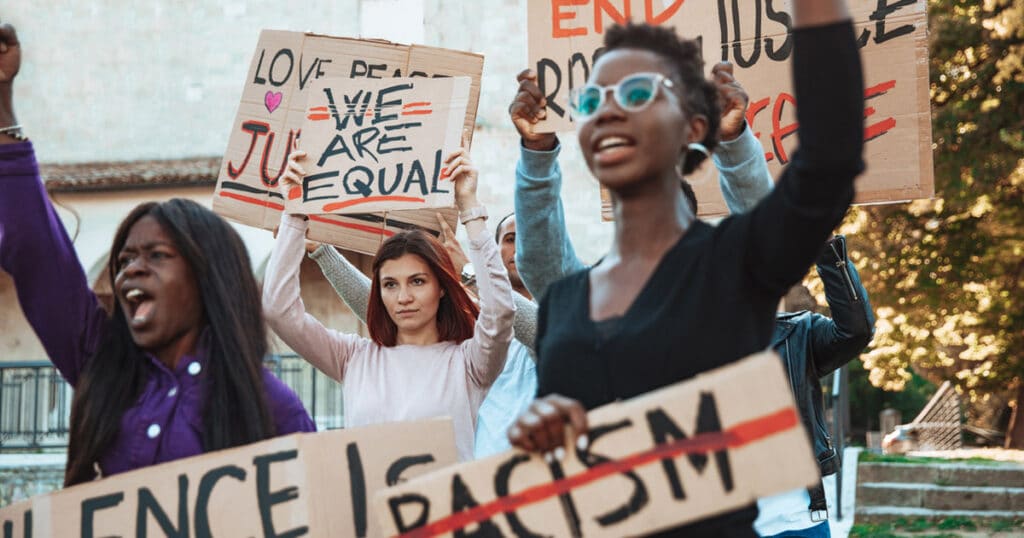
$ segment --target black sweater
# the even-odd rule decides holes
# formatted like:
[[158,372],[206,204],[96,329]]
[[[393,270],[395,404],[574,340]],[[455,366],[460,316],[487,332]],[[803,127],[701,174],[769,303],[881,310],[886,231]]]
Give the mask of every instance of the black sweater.
[[[863,170],[863,84],[860,60],[850,22],[794,31],[793,71],[800,145],[772,193],[748,213],[724,219],[716,228],[697,220],[663,258],[625,315],[595,324],[589,316],[590,270],[574,274],[552,285],[540,304],[538,338],[539,396],[556,393],[580,400],[587,409],[643,394],[768,348],[780,297],[805,274],[834,228],[838,225],[853,198],[855,177]],[[751,526],[758,510],[754,506],[666,532],[663,536],[754,536]],[[749,404],[757,406],[755,394]]]

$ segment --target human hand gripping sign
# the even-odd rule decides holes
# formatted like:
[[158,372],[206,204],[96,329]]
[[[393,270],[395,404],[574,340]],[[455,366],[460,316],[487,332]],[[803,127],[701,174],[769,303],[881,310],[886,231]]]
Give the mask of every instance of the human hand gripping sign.
[[508,430],[508,439],[513,446],[530,452],[542,452],[549,461],[553,458],[561,460],[564,456],[567,439],[574,442],[581,451],[586,450],[589,443],[587,414],[582,404],[576,400],[556,394],[552,394],[535,400],[526,411],[522,413]]
[[733,75],[733,64],[729,62],[719,62],[712,69],[712,80],[718,91],[718,98],[721,111],[721,120],[719,132],[720,140],[729,141],[736,139],[742,132],[746,122],[746,114],[749,103],[749,96],[746,91],[736,80]]
[[517,75],[519,86],[518,91],[509,107],[509,116],[520,135],[526,148],[536,151],[551,151],[558,142],[555,133],[535,133],[535,128],[538,123],[546,118],[546,110],[547,102],[537,83],[537,73],[530,69],[526,69]]

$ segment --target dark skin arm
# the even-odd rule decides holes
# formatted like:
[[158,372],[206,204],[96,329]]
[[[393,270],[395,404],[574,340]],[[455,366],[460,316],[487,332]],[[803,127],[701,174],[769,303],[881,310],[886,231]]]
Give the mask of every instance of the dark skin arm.
[[[571,425],[580,438],[584,438],[587,427],[585,411],[579,402],[559,395],[551,395],[536,400],[509,430],[509,439],[513,446],[529,451],[547,453],[565,445],[566,427]],[[548,138],[532,131],[532,126],[544,117],[543,107],[547,104],[536,85],[536,74],[529,70],[520,73],[520,90],[509,111],[526,147],[532,149],[549,150],[554,147],[555,140],[553,134]],[[798,28],[827,25],[849,19],[846,0],[794,0],[793,7],[794,20]],[[720,78],[726,80],[725,73],[720,68],[719,73],[714,73],[715,80],[721,84]],[[728,132],[729,126],[722,126]],[[738,135],[740,131],[736,131],[733,136]]]
[[532,452],[542,452],[546,454],[566,446],[568,427],[576,434],[575,445],[583,451],[588,445],[586,410],[578,401],[555,394],[548,396],[534,400],[527,411],[521,414],[508,431],[509,440],[513,446]]
[[[17,124],[13,109],[13,81],[19,71],[21,62],[21,48],[14,27],[8,23],[0,24],[0,128],[9,127]],[[10,144],[20,142],[7,134],[0,134],[0,144]]]
[[537,75],[532,69],[527,69],[517,74],[517,80],[520,84],[516,95],[509,108],[509,114],[522,139],[523,146],[528,149],[536,151],[549,151],[555,148],[557,141],[555,133],[535,133],[534,129],[537,123],[546,117],[546,101],[537,83]]
[[[537,73],[530,69],[525,69],[517,75],[519,87],[516,95],[509,107],[509,114],[526,148],[536,151],[551,151],[558,142],[555,133],[537,133],[533,131],[537,123],[546,117],[546,100],[537,83]],[[722,113],[719,136],[721,140],[728,141],[733,140],[741,134],[745,125],[745,114],[750,97],[734,77],[732,64],[728,62],[719,62],[711,70],[712,79],[719,91],[719,102]]]

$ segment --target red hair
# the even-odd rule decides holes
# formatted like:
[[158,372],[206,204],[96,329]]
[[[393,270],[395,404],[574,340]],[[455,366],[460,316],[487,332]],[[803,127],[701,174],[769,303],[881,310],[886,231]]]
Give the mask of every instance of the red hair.
[[438,240],[421,230],[399,232],[386,240],[382,245],[373,262],[373,277],[367,311],[367,324],[371,339],[383,346],[395,346],[397,339],[397,327],[387,311],[382,299],[380,285],[380,270],[384,262],[398,258],[406,254],[416,255],[428,265],[444,291],[438,306],[437,317],[438,333],[441,341],[453,341],[459,343],[472,337],[479,309],[472,301],[456,276],[454,265],[448,253]]

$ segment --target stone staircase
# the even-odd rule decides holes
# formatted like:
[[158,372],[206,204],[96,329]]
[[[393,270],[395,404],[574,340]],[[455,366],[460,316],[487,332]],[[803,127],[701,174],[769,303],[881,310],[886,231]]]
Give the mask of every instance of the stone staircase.
[[875,462],[860,462],[857,471],[856,517],[858,523],[877,523],[893,521],[897,519],[924,518],[935,521],[951,518],[966,518],[979,523],[1024,520],[1024,464],[999,462],[901,463]]

